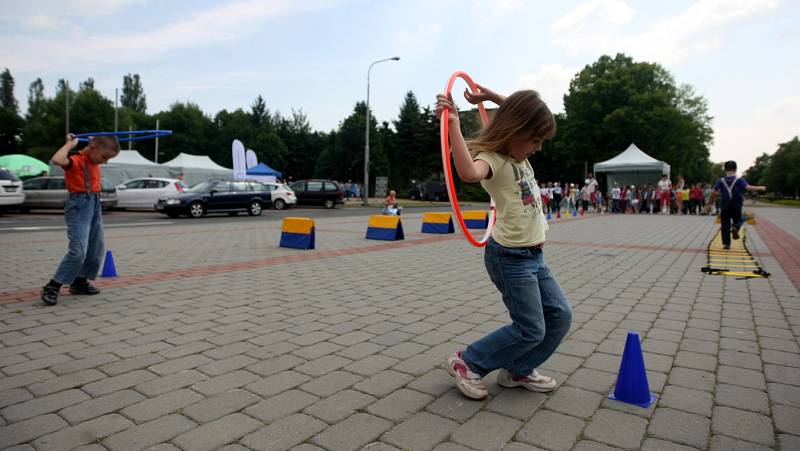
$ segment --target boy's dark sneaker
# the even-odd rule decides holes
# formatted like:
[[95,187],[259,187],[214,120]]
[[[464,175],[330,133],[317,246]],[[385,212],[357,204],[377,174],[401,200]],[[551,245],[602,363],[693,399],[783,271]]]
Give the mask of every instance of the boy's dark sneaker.
[[101,292],[87,281],[83,282],[74,283],[70,285],[69,292],[76,295],[95,295]]
[[740,238],[739,233],[739,228],[735,227],[733,228],[732,229],[732,236],[734,240],[738,240]]
[[44,303],[52,306],[57,304],[59,292],[59,288],[48,284],[43,287],[41,295],[41,298]]
[[723,248],[726,250],[729,250],[730,249],[730,245],[729,244],[725,244],[724,246],[723,244]]

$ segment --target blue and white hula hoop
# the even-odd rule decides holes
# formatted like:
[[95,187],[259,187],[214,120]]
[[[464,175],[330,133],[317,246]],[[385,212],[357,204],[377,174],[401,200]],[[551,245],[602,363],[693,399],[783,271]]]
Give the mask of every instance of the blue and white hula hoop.
[[104,136],[115,136],[120,137],[117,141],[122,142],[137,141],[161,137],[170,136],[173,132],[170,130],[137,130],[133,131],[103,132],[82,133],[74,135],[82,142],[89,142],[89,137]]

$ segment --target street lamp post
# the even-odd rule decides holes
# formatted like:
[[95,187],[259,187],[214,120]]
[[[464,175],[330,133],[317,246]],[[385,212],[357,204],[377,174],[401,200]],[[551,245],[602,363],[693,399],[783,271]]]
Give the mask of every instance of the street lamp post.
[[369,149],[370,121],[369,98],[369,93],[370,71],[375,64],[388,61],[400,61],[399,57],[395,56],[395,57],[375,61],[371,63],[368,70],[367,83],[366,115],[366,132],[364,158],[364,184],[362,192],[363,192],[363,205],[368,207],[369,181]]

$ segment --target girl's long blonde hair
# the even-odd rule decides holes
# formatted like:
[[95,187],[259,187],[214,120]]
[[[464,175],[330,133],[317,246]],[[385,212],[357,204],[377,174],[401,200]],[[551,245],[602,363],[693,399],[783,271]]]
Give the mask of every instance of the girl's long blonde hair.
[[475,139],[466,141],[473,156],[480,152],[495,152],[508,156],[508,146],[511,141],[525,139],[551,139],[555,134],[556,128],[555,117],[536,91],[530,90],[522,90],[514,93],[505,99],[487,126],[481,130],[479,136]]

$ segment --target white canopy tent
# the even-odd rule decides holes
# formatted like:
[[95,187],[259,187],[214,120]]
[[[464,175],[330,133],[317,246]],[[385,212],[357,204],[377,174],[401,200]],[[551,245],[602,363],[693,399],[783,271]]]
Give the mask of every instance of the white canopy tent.
[[183,180],[190,186],[209,179],[218,178],[222,178],[229,179],[233,178],[233,170],[229,169],[217,164],[206,155],[196,155],[181,153],[171,160],[162,164],[168,168],[174,177],[183,172]]
[[119,154],[115,157],[110,160],[108,164],[118,164],[135,165],[158,166],[158,164],[148,159],[143,156],[136,150],[120,150]]
[[635,144],[631,143],[626,150],[613,158],[599,163],[594,164],[594,173],[597,178],[599,173],[606,173],[606,188],[609,192],[615,183],[622,185],[642,185],[648,183],[657,183],[662,174],[670,175],[670,165],[665,162],[655,159],[638,148]]
[[[176,178],[181,174],[185,183],[190,186],[206,180],[218,178],[231,179],[233,175],[233,171],[217,164],[206,155],[194,155],[182,153],[173,159],[163,164],[155,163],[142,156],[137,150],[121,150],[119,154],[101,167],[103,177],[116,186],[132,179],[147,177]],[[50,163],[51,175],[62,175],[63,171],[60,166]]]

